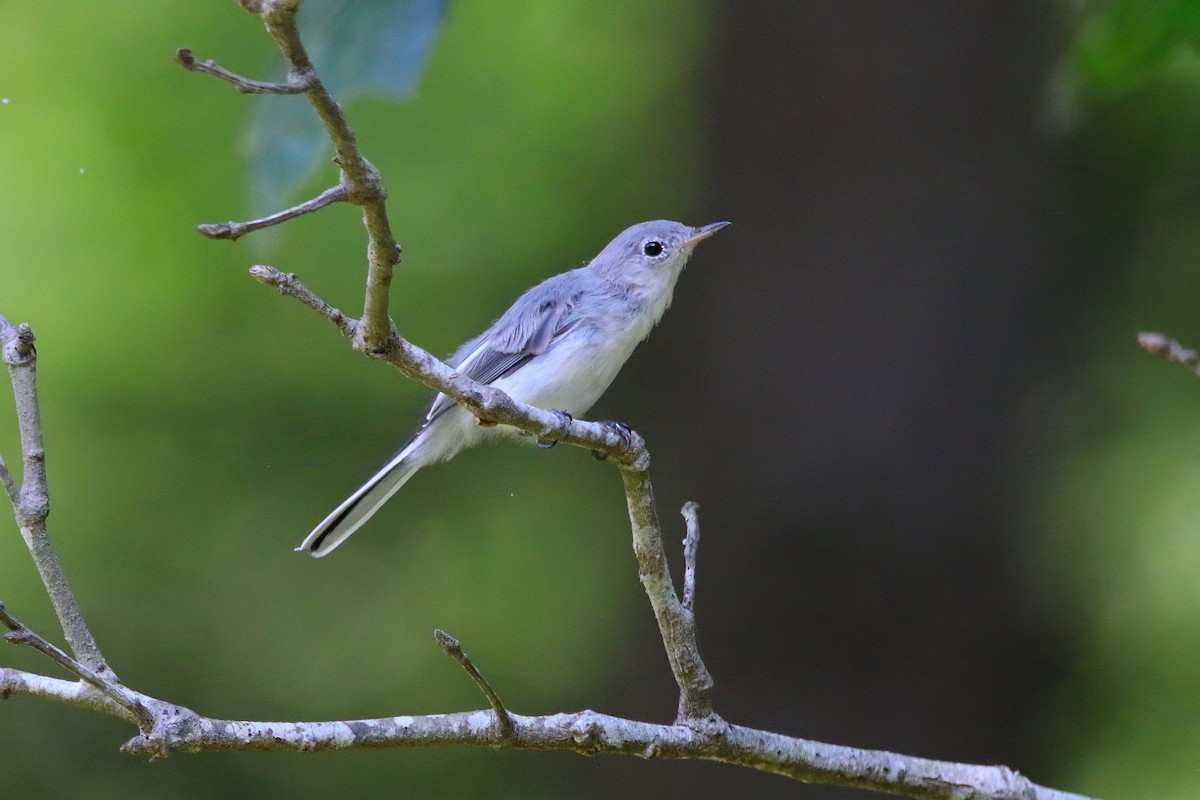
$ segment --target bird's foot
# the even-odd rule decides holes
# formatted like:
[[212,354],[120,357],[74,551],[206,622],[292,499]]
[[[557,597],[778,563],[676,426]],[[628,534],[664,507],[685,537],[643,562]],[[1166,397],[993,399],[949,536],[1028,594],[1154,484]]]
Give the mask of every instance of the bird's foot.
[[[604,426],[621,438],[624,446],[631,445],[633,432],[629,426],[622,422],[610,419],[598,420],[598,423]],[[599,461],[603,461],[608,458],[608,454],[598,450],[591,451],[593,458]]]
[[[565,429],[574,419],[572,415],[564,410],[554,409],[549,409],[550,413],[556,416],[561,426]],[[548,449],[553,447],[559,442],[549,439],[538,439],[537,444],[539,448]]]

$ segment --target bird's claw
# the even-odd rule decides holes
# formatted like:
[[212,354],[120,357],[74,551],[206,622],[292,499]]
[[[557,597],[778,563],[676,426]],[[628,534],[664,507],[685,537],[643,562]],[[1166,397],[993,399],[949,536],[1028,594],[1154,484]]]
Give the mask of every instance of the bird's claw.
[[[556,416],[562,428],[566,428],[573,420],[573,416],[568,412],[557,409],[549,409],[550,413]],[[537,446],[544,449],[553,448],[558,442],[555,440],[538,438],[537,442]]]
[[[603,425],[618,436],[622,440],[623,446],[629,446],[632,442],[633,431],[629,426],[624,423],[617,420],[606,419],[604,420],[597,420],[599,424]],[[592,449],[591,454],[598,461],[604,461],[608,458],[608,454],[602,451]]]

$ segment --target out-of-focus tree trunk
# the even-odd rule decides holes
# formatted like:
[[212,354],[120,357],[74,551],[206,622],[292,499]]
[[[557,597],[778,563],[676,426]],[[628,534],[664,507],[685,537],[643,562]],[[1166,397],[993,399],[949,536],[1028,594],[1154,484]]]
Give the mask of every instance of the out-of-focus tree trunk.
[[[713,36],[708,102],[714,130],[704,222],[727,218],[735,222],[684,275],[669,322],[635,358],[623,381],[622,407],[651,440],[661,503],[667,509],[690,497],[702,503],[705,527],[698,606],[702,644],[718,683],[717,708],[734,719],[824,740],[1013,766],[1048,780],[1053,756],[1041,750],[1039,701],[1053,682],[1067,644],[1053,640],[1019,565],[1022,465],[1040,456],[1021,442],[1031,415],[1022,403],[1047,372],[1055,345],[1071,325],[1064,303],[1070,268],[1052,206],[1059,178],[1036,120],[1058,24],[1045,3],[724,2]],[[645,796],[730,796],[751,786],[755,796],[796,796],[794,786],[714,768],[710,775],[661,766]],[[612,700],[623,711],[663,705],[670,674],[658,667],[656,681],[628,680]],[[676,358],[693,366],[685,383],[657,375],[654,364]],[[644,657],[661,661],[650,626],[646,626]],[[804,796],[848,797],[845,791],[813,789]],[[661,408],[668,396],[681,401],[674,411]]]

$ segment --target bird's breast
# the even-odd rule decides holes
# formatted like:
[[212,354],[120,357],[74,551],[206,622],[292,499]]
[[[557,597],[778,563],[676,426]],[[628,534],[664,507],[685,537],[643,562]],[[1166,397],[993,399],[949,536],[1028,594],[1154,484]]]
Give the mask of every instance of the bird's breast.
[[499,380],[495,384],[515,399],[541,408],[564,410],[576,416],[584,415],[611,384],[642,338],[636,330],[606,330],[593,325],[585,325],[577,328],[555,343],[544,353],[531,360],[511,375]]

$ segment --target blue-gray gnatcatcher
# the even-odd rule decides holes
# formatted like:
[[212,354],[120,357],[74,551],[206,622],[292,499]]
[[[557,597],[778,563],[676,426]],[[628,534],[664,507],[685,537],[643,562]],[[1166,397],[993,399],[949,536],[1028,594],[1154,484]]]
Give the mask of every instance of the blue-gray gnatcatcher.
[[[528,290],[484,333],[463,345],[447,363],[476,381],[497,387],[519,402],[576,416],[583,415],[610,385],[635,348],[648,335],[670,305],[675,284],[695,245],[730,223],[719,222],[695,228],[668,220],[637,223],[614,238],[588,265],[557,275]],[[493,438],[521,433],[508,426],[480,426],[472,415],[443,394],[438,394],[415,436],[363,485],[335,509],[295,548],[317,557],[326,556],[364,523],[421,468],[453,457],[463,449]]]

